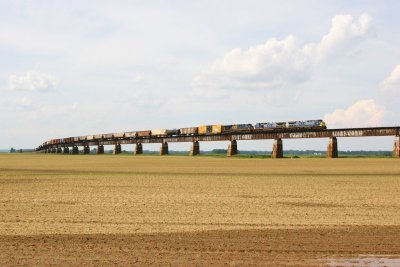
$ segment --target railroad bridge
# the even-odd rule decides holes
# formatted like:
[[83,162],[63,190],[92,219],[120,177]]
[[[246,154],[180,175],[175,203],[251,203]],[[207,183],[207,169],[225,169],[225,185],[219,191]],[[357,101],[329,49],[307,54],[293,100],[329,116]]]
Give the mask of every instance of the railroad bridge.
[[238,154],[237,141],[244,140],[259,140],[274,139],[272,154],[273,158],[283,158],[283,144],[282,139],[319,138],[328,138],[327,155],[328,158],[337,158],[338,154],[337,137],[362,137],[385,136],[395,136],[393,151],[393,157],[400,157],[400,126],[398,127],[380,127],[358,128],[332,129],[292,129],[249,131],[234,133],[208,134],[183,135],[167,136],[151,136],[141,137],[137,136],[133,137],[103,138],[95,140],[75,141],[66,143],[50,144],[44,146],[40,146],[35,150],[38,152],[50,153],[79,154],[79,147],[83,147],[83,154],[89,154],[90,150],[90,146],[97,146],[97,154],[104,154],[104,145],[115,145],[114,154],[121,154],[121,144],[135,144],[135,154],[143,154],[143,144],[154,143],[161,143],[160,155],[164,155],[168,154],[168,143],[175,142],[191,142],[192,146],[190,151],[190,155],[198,155],[200,152],[200,142],[221,141],[229,141],[227,156]]

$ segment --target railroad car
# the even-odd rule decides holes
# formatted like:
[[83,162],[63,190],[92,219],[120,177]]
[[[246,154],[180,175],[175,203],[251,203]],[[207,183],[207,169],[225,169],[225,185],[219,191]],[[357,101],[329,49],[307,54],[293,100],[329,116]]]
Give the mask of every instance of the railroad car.
[[144,131],[137,131],[137,136],[140,137],[147,137],[151,136],[151,132],[153,131],[149,130],[146,130]]
[[133,138],[137,136],[137,132],[135,131],[133,132],[125,132],[125,137],[129,138]]
[[86,136],[79,136],[78,139],[80,141],[86,141]]
[[79,140],[79,137],[73,137],[73,141],[76,142],[80,141]]
[[96,134],[98,135],[94,135],[94,139],[99,140],[99,139],[103,139],[103,135],[101,134]]
[[198,129],[198,134],[209,134],[213,133],[213,125],[201,125],[203,126],[199,126]]
[[157,130],[152,130],[151,133],[152,136],[172,136],[181,134],[179,129],[159,129]]
[[113,133],[113,137],[116,138],[124,138],[124,134],[126,133],[123,132],[119,132],[121,133]]
[[291,121],[287,123],[287,127],[290,128],[309,128],[314,129],[318,128],[322,129],[326,129],[326,125],[324,121],[322,120],[307,120],[305,121]]
[[168,130],[167,131],[167,135],[171,136],[175,136],[180,134],[180,129],[170,129]]
[[64,138],[64,143],[73,143],[74,141],[74,137],[67,137],[69,138]]
[[264,122],[259,123],[256,123],[254,129],[257,130],[269,130],[282,129],[286,128],[286,122]]
[[168,132],[167,129],[159,129],[155,130],[152,130],[151,133],[152,136],[163,136],[167,135]]
[[212,134],[218,134],[222,133],[224,129],[223,125],[212,125]]
[[224,125],[222,128],[222,132],[236,132],[245,131],[249,131],[253,130],[253,126],[250,124],[235,124],[231,125]]
[[103,138],[106,139],[112,139],[113,137],[113,133],[109,133],[107,134],[103,134]]
[[196,127],[187,127],[185,128],[180,128],[179,131],[180,129],[180,134],[185,135],[193,135],[198,134],[198,129],[200,128]]
[[95,135],[88,135],[87,137],[86,135],[86,140],[91,141],[93,141],[95,139],[94,136]]

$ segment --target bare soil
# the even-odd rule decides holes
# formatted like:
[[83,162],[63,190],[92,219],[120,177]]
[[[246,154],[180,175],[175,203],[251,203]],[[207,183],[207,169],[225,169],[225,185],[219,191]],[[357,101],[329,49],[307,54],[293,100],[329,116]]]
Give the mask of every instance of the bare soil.
[[285,159],[281,160],[257,159],[166,157],[24,155],[0,155],[0,266],[133,266],[157,265],[190,266],[216,265],[249,266],[400,266],[400,163],[398,159]]

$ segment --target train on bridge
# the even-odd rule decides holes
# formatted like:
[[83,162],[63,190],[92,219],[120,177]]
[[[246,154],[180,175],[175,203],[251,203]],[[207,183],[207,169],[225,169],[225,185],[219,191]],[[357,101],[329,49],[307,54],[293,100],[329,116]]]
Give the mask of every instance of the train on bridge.
[[291,121],[287,122],[261,122],[254,124],[243,124],[223,125],[219,124],[215,125],[204,125],[196,127],[189,127],[177,129],[168,129],[148,130],[101,134],[73,137],[54,139],[44,142],[42,146],[61,144],[65,144],[77,142],[102,140],[134,138],[141,137],[162,137],[183,136],[206,135],[233,134],[238,133],[249,133],[271,131],[281,131],[287,129],[293,130],[297,129],[302,130],[323,130],[327,129],[325,121],[318,119],[320,120]]

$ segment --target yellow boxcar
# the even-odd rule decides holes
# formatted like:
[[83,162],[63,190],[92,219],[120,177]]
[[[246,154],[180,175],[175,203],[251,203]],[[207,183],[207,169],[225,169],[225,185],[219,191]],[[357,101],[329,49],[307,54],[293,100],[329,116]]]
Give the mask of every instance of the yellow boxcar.
[[214,132],[213,128],[214,128],[215,125],[202,125],[204,126],[199,126],[198,129],[198,133],[201,134],[213,134]]
[[212,133],[214,134],[218,134],[222,133],[222,127],[224,126],[220,125],[212,125]]
[[200,126],[198,128],[198,134],[207,134],[207,130],[208,126],[204,125]]

